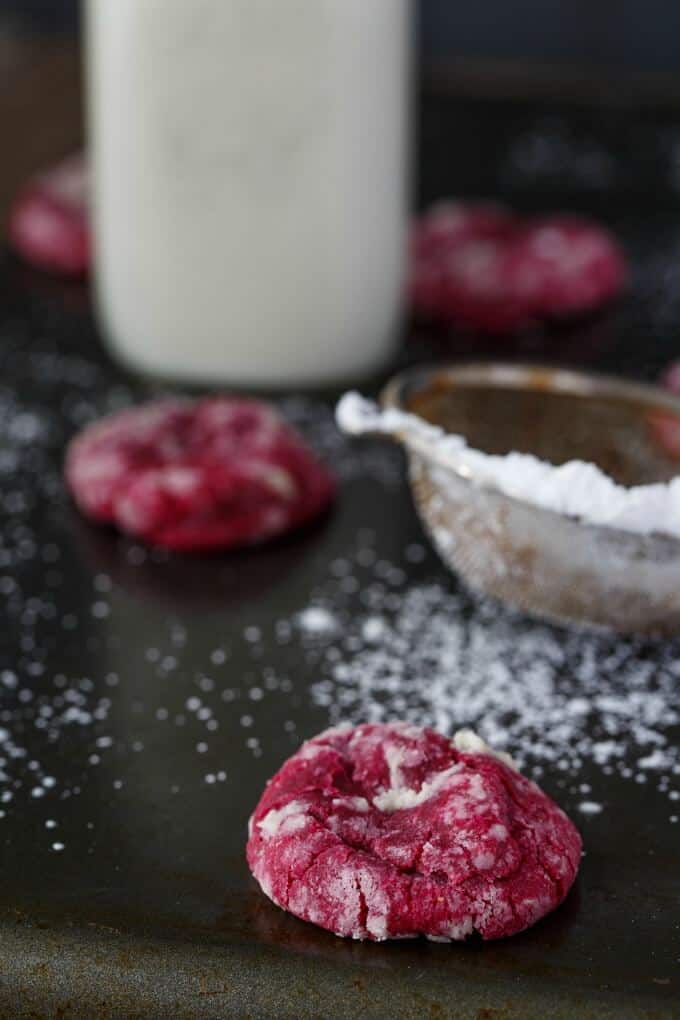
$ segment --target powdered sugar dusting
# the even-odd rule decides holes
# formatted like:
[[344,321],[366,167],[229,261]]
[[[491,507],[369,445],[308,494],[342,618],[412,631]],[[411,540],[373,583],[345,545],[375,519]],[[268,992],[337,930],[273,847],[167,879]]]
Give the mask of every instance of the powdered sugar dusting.
[[306,814],[307,806],[304,802],[292,801],[279,810],[272,810],[258,823],[260,829],[267,838],[271,838],[283,830],[288,833],[306,824]]
[[596,815],[601,813],[603,809],[602,804],[592,801],[583,801],[578,804],[578,810],[585,815]]
[[[149,393],[101,362],[94,338],[85,329],[69,330],[84,337],[81,350],[49,340],[55,317],[66,314],[46,305],[44,316],[37,306],[31,322],[3,317],[0,395],[0,610],[5,624],[0,641],[0,820],[8,839],[17,819],[44,818],[44,850],[50,849],[59,831],[58,852],[75,853],[82,844],[76,832],[80,822],[65,826],[68,809],[95,784],[110,811],[101,813],[102,824],[112,824],[118,802],[142,794],[151,772],[161,779],[155,794],[218,796],[237,776],[226,768],[232,726],[248,762],[263,755],[263,734],[256,731],[256,706],[277,696],[289,703],[293,684],[289,677],[276,675],[264,658],[257,612],[246,620],[230,642],[223,641],[222,619],[209,649],[194,647],[181,606],[159,619],[149,636],[135,625],[126,604],[128,595],[144,600],[146,620],[154,616],[153,604],[167,594],[182,600],[181,581],[158,582],[153,575],[169,566],[168,555],[86,528],[77,521],[61,478],[66,441],[80,428],[148,397]],[[335,427],[333,410],[312,397],[279,400],[283,412],[347,483],[370,474],[385,486],[401,486],[401,458],[382,444],[353,444]],[[330,639],[336,622],[331,609],[319,604],[296,623],[288,620],[274,641],[295,635],[311,646]],[[256,670],[242,682],[231,678],[232,645],[236,643],[256,660]],[[154,773],[155,748],[166,739],[189,757],[174,754],[166,769]],[[179,493],[189,479],[173,473],[170,486]],[[295,726],[291,705],[281,711],[282,725]]]
[[[172,579],[166,555],[122,541],[77,528],[60,477],[64,443],[77,428],[145,396],[90,356],[60,351],[50,341],[46,320],[40,348],[21,323],[5,323],[0,358],[0,505],[0,609],[6,622],[0,642],[0,828],[6,838],[29,818],[41,823],[36,845],[68,857],[83,845],[74,803],[96,792],[104,805],[98,825],[113,824],[119,805],[148,791],[180,808],[183,797],[229,798],[244,769],[266,757],[273,770],[283,751],[330,722],[404,718],[429,723],[452,735],[459,726],[472,725],[494,748],[510,751],[529,773],[563,776],[573,801],[598,803],[608,811],[608,773],[670,802],[669,819],[677,823],[680,769],[675,732],[680,711],[678,648],[571,635],[518,619],[491,604],[475,602],[445,579],[414,530],[400,549],[380,529],[381,520],[360,520],[353,539],[326,547],[314,537],[309,548],[324,551],[304,573],[309,587],[296,606],[251,599],[232,631],[224,628],[234,605],[219,604],[215,633],[205,643],[193,631],[197,614],[164,603]],[[279,400],[279,407],[346,484],[341,513],[351,504],[353,487],[368,486],[390,505],[406,499],[401,451],[382,441],[353,443],[338,431],[328,405],[309,397]],[[588,777],[593,788],[581,791],[583,769],[592,765]],[[306,728],[310,702],[317,717],[313,729]],[[249,668],[236,672],[233,662],[246,660]]]
[[[473,727],[492,748],[510,753],[518,767],[538,778],[547,770],[575,782],[584,768],[594,766],[602,777],[598,794],[586,801],[606,805],[607,776],[615,774],[624,781],[645,785],[674,802],[680,787],[680,750],[676,736],[680,720],[680,659],[674,644],[662,645],[573,631],[566,632],[525,618],[434,581],[386,586],[383,579],[398,567],[379,561],[380,567],[361,568],[358,555],[348,568],[358,577],[363,609],[334,640],[316,654],[318,678],[312,685],[311,698],[335,722],[346,720],[355,723],[404,719],[452,734],[462,726]],[[366,635],[367,620],[381,620],[381,639],[377,643]],[[335,579],[330,578],[324,590],[326,598],[344,601]]]
[[387,813],[417,807],[434,797],[452,783],[456,774],[460,773],[462,768],[459,763],[444,770],[422,785],[420,789],[416,791],[409,787],[395,784],[374,798],[373,803],[380,811]]
[[336,619],[330,611],[322,607],[314,606],[310,606],[299,614],[296,621],[298,625],[305,633],[313,635],[332,633],[338,626]]
[[680,476],[669,482],[626,487],[617,483],[594,464],[576,460],[559,465],[550,464],[530,454],[513,452],[505,456],[490,455],[469,447],[463,437],[447,433],[415,415],[391,408],[382,411],[355,393],[347,393],[340,402],[337,411],[338,422],[349,434],[358,435],[374,432],[398,437],[410,448],[428,459],[432,464],[453,471],[477,484],[493,487],[513,498],[596,525],[604,525],[642,534],[661,533],[680,538]]
[[463,753],[478,754],[485,754],[496,758],[512,768],[516,768],[515,764],[511,756],[503,752],[496,751],[489,746],[486,742],[470,729],[464,729],[458,731],[453,738],[453,743],[457,750]]

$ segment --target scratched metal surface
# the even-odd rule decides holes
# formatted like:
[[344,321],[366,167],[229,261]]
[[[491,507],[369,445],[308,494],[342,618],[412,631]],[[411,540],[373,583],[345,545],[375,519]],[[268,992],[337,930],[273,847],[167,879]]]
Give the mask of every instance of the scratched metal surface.
[[[142,397],[150,387],[118,374],[101,351],[84,292],[49,282],[5,259],[0,266],[0,402],[41,414],[50,427],[35,459],[26,445],[15,475],[36,489],[21,505],[2,503],[0,534],[17,559],[0,571],[0,668],[18,679],[0,687],[0,724],[25,755],[9,759],[0,827],[0,1014],[7,1016],[355,1017],[536,1017],[673,1017],[678,1003],[678,859],[680,826],[670,825],[668,799],[616,777],[607,780],[607,812],[579,820],[587,851],[578,883],[562,908],[534,929],[504,943],[351,945],[284,915],[263,898],[249,878],[243,856],[247,818],[266,779],[300,740],[325,726],[328,713],[309,698],[317,667],[313,656],[275,639],[277,621],[288,621],[323,589],[329,565],[357,546],[362,528],[375,531],[375,555],[394,564],[422,535],[394,454],[376,449],[349,472],[335,513],[311,532],[249,554],[197,560],[166,558],[141,562],[129,543],[81,523],[53,483],[65,441],[85,405],[102,408],[123,392]],[[647,138],[646,120],[572,111],[546,124],[541,108],[453,105],[441,101],[427,105],[422,130],[424,156],[421,201],[456,188],[464,194],[505,194],[523,207],[576,206],[605,216],[629,243],[636,265],[634,295],[624,306],[594,322],[501,344],[419,329],[408,338],[399,364],[435,356],[537,357],[649,378],[680,348],[680,287],[675,288],[674,250],[680,251],[680,222],[672,177],[674,126],[661,123],[643,155],[631,135]],[[72,688],[82,697],[70,706],[92,717],[60,728],[59,739],[49,741],[50,721],[36,729],[40,708]],[[412,582],[434,579],[453,589],[456,583],[430,554],[407,568]],[[247,696],[267,665],[288,679],[256,702]],[[185,705],[196,696],[209,706],[219,728],[208,730]],[[547,769],[542,784],[570,809],[556,771]],[[359,595],[348,586],[343,611],[359,612]],[[646,185],[666,172],[663,202]],[[34,797],[38,775],[56,780]],[[586,765],[580,780],[602,780]],[[218,697],[226,689],[240,691],[230,702]],[[571,172],[555,181],[555,162]],[[478,607],[471,598],[464,611],[473,619]],[[382,478],[379,458],[391,459]],[[225,662],[213,653],[228,645]]]

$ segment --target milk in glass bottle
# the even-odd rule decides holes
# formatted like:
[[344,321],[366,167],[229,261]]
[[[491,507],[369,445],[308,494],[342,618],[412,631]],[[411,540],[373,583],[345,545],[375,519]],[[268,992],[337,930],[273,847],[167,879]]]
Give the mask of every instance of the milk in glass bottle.
[[370,373],[386,361],[395,345],[403,287],[406,216],[410,0],[87,0],[90,145],[98,311],[105,336],[115,354],[136,369],[178,380],[268,386],[341,382]]

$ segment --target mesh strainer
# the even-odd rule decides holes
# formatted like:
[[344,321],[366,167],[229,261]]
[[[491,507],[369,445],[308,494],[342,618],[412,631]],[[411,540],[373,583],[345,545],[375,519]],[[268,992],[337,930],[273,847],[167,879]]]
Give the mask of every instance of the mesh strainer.
[[[665,636],[680,633],[680,540],[661,534],[645,535],[587,523],[508,496],[428,457],[427,447],[405,434],[400,437],[407,451],[414,499],[426,529],[445,564],[458,572],[471,588],[545,619]],[[472,446],[503,454],[514,448],[560,463],[572,456],[594,461],[621,482],[636,483],[667,480],[678,470],[672,459],[654,444],[643,428],[647,413],[680,415],[680,400],[654,388],[613,379],[534,366],[486,364],[410,370],[389,383],[382,396],[383,406],[418,413],[433,423],[464,434]]]

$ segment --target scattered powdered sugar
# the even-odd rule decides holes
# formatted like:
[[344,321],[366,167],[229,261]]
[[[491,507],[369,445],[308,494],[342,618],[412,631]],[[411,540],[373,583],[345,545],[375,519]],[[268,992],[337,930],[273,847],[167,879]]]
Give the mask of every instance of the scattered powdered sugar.
[[[258,610],[248,616],[226,642],[221,618],[211,648],[197,650],[187,617],[161,614],[148,637],[138,632],[122,592],[151,607],[167,593],[183,597],[181,580],[144,585],[160,570],[180,570],[165,551],[147,548],[80,523],[61,480],[64,448],[75,431],[109,413],[163,394],[132,382],[101,360],[94,337],[87,338],[76,351],[50,341],[51,321],[41,323],[38,310],[32,321],[2,319],[0,354],[0,609],[4,625],[0,634],[0,822],[8,840],[18,819],[36,816],[45,835],[44,850],[76,852],[80,841],[72,824],[66,827],[67,810],[95,783],[106,803],[143,795],[137,777],[155,773],[152,760],[159,741],[183,749],[162,772],[159,794],[215,796],[236,778],[238,770],[227,768],[234,746],[233,733],[247,762],[263,756],[266,737],[259,727],[259,705],[267,712],[274,697],[281,699],[280,719],[291,740],[296,739],[294,681],[274,671],[265,656]],[[338,431],[331,406],[310,396],[276,400],[279,409],[346,484],[367,478],[386,488],[402,486],[402,455],[380,442],[356,445]],[[297,620],[282,621],[274,643],[300,639],[305,653],[330,641],[340,626],[331,606],[324,600],[309,606]],[[251,674],[234,677],[233,648],[254,661]],[[224,571],[238,572],[225,560]]]
[[[680,786],[680,748],[676,737],[680,720],[680,659],[675,644],[662,645],[573,630],[568,632],[526,618],[438,582],[386,587],[381,580],[390,572],[383,560],[378,576],[373,568],[353,567],[360,577],[363,612],[352,616],[339,637],[319,651],[318,678],[312,685],[312,700],[327,711],[331,722],[361,723],[403,719],[451,734],[462,726],[473,727],[492,748],[510,753],[518,767],[537,777],[547,770],[575,780],[586,766],[602,775],[601,800],[606,803],[606,777],[613,774],[636,784],[650,784],[673,802]],[[366,636],[367,622],[380,619],[380,642]],[[590,799],[582,801],[581,812],[594,814],[602,804]],[[332,599],[333,578],[324,591]],[[591,792],[590,784],[581,784],[581,793]]]
[[380,617],[369,617],[363,622],[362,629],[362,636],[365,641],[370,644],[379,643],[382,639],[385,633],[385,621]]
[[331,633],[337,629],[338,623],[334,615],[328,610],[319,606],[311,606],[298,614],[296,621],[301,630],[310,635]]
[[539,118],[522,132],[513,135],[507,152],[501,163],[500,176],[507,185],[527,187],[533,190],[538,186],[554,186],[563,192],[566,188],[577,188],[592,191],[600,191],[611,187],[621,169],[616,157],[600,140],[589,133],[576,131],[573,125],[563,118],[553,116]]
[[409,447],[437,465],[457,473],[479,485],[491,486],[511,497],[594,524],[614,527],[641,534],[660,533],[680,537],[680,476],[669,482],[626,487],[617,483],[594,464],[576,460],[559,465],[553,465],[530,454],[513,452],[505,456],[490,455],[468,447],[464,437],[448,433],[416,416],[392,408],[382,411],[374,404],[353,393],[346,393],[337,407],[338,424],[350,434],[381,433],[398,437]]
[[[310,701],[320,729],[330,722],[407,718],[451,734],[461,726],[474,726],[493,748],[508,751],[535,776],[544,768],[579,782],[582,767],[593,764],[606,778],[578,792],[578,802],[607,806],[606,773],[655,788],[671,800],[676,821],[680,765],[672,728],[678,724],[680,660],[673,645],[655,653],[634,642],[586,637],[532,624],[453,589],[414,532],[400,553],[367,523],[310,572],[308,597],[275,618],[257,601],[228,633],[221,605],[214,639],[203,648],[195,615],[167,614],[159,590],[125,585],[170,566],[167,554],[105,535],[103,566],[94,529],[80,529],[60,480],[64,443],[76,428],[145,396],[93,360],[51,349],[34,350],[19,329],[0,351],[0,370],[17,385],[0,384],[0,608],[5,626],[0,637],[0,818],[5,835],[29,814],[41,823],[45,852],[73,854],[79,842],[72,801],[95,785],[103,805],[135,796],[155,782],[154,795],[226,797],[229,784],[238,781],[238,754],[249,764],[275,749],[295,749],[309,732]],[[391,499],[407,500],[401,452],[381,441],[354,444],[338,431],[328,405],[310,398],[281,399],[280,407],[345,482],[344,506],[351,501],[352,484],[383,486]]]
[[601,813],[603,809],[602,805],[599,803],[591,801],[582,801],[577,806],[578,810],[585,815],[596,815]]

